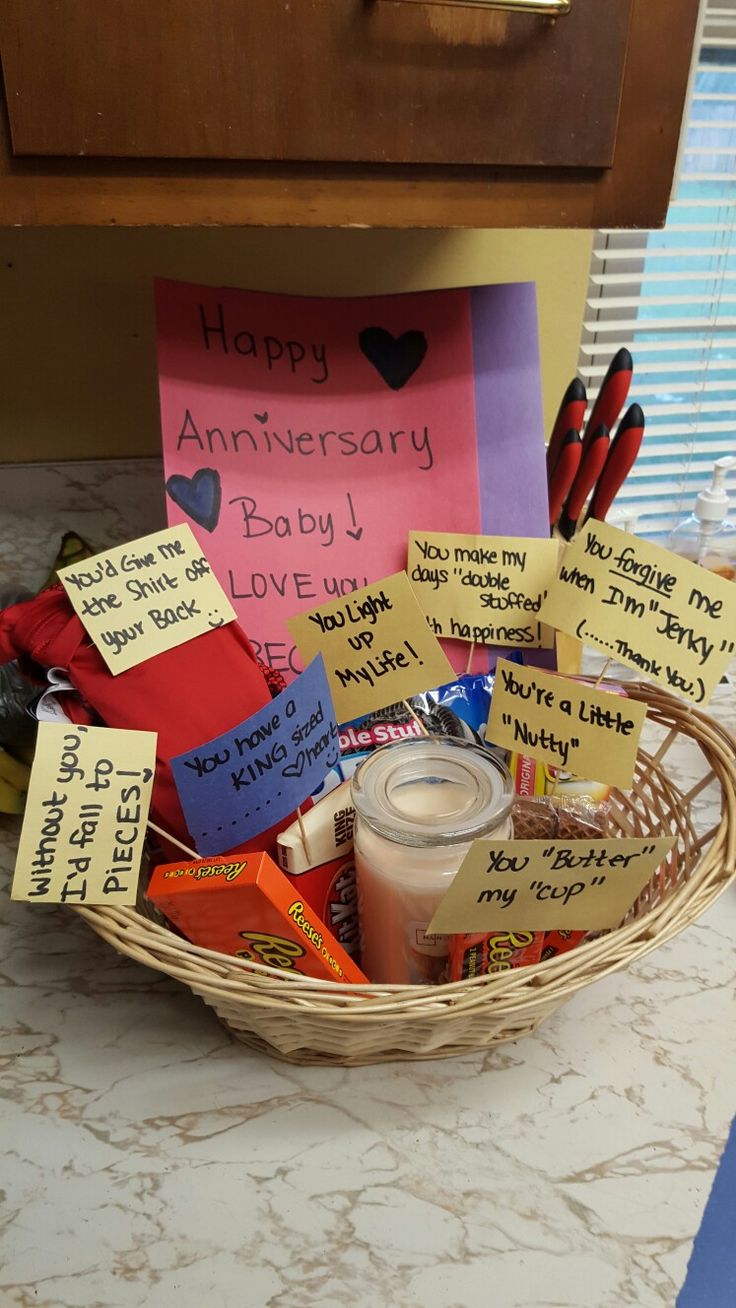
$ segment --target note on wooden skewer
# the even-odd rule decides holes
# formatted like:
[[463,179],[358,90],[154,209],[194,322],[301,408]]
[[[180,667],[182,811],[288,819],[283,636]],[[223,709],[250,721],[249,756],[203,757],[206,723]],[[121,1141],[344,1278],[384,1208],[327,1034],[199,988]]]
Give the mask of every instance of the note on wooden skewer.
[[451,680],[455,673],[431,631],[405,573],[401,572],[351,593],[344,598],[291,618],[287,624],[302,657],[307,660],[322,652],[338,721],[344,722]]
[[670,689],[698,703],[707,702],[736,650],[736,585],[664,549],[598,521],[589,521],[564,553],[558,575],[541,607],[541,620],[600,649],[612,657]]
[[413,588],[436,636],[492,645],[534,648],[546,644],[537,615],[557,569],[558,543],[552,539],[410,531],[407,572]]
[[187,524],[160,531],[97,555],[81,563],[59,570],[59,577],[78,616],[113,675],[235,619],[236,614]]
[[673,846],[675,837],[554,841],[535,840],[475,841],[427,928],[427,933],[471,933],[502,928],[513,930],[600,930],[617,926]]
[[105,904],[115,906],[135,903],[155,765],[157,733],[64,724],[40,723],[13,883],[12,898],[36,903]]
[[502,659],[498,661],[486,737],[492,743],[579,776],[628,789],[632,783],[639,738],[646,715],[646,704],[564,677],[544,672],[537,668],[520,666]]

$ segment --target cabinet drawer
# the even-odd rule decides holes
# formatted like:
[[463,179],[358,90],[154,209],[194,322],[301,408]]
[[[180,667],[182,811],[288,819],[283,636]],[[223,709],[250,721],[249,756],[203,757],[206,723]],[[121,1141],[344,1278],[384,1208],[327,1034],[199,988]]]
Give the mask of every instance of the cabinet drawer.
[[612,163],[630,15],[630,0],[571,0],[571,12],[557,19],[459,4],[398,0],[0,0],[0,45],[14,155],[451,164],[602,168]]

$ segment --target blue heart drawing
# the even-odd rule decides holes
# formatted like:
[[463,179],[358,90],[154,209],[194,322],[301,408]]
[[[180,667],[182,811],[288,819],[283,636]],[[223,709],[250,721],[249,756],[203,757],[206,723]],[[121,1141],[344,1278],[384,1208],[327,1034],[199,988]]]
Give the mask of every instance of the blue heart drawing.
[[219,472],[210,468],[205,468],[197,471],[191,478],[178,474],[171,475],[166,482],[166,491],[175,504],[182,509],[195,522],[209,532],[213,531],[218,524],[221,504],[221,484]]

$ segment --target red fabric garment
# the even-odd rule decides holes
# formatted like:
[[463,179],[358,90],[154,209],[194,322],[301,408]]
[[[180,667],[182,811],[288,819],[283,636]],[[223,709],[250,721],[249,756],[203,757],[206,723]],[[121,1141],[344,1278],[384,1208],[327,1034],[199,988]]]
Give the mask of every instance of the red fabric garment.
[[[0,663],[29,659],[45,668],[56,666],[66,669],[85,704],[68,697],[64,708],[74,721],[95,722],[95,714],[109,727],[157,731],[158,735],[156,773],[150,815],[159,826],[192,847],[169,764],[171,757],[195,747],[238,724],[270,700],[271,692],[246,635],[235,622],[217,628],[113,676],[85,631],[61,585],[56,585],[30,600],[12,606],[0,613]],[[239,849],[271,849],[276,832],[264,833]]]

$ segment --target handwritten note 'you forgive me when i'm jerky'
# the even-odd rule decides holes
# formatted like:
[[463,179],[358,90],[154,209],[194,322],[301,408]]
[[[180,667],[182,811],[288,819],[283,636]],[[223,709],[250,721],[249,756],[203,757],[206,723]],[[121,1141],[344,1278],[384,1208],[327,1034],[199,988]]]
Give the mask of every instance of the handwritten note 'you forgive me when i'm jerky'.
[[603,523],[589,521],[566,550],[558,574],[540,611],[541,620],[602,649],[605,653],[697,703],[706,703],[736,650],[736,586],[717,575],[659,547]]

